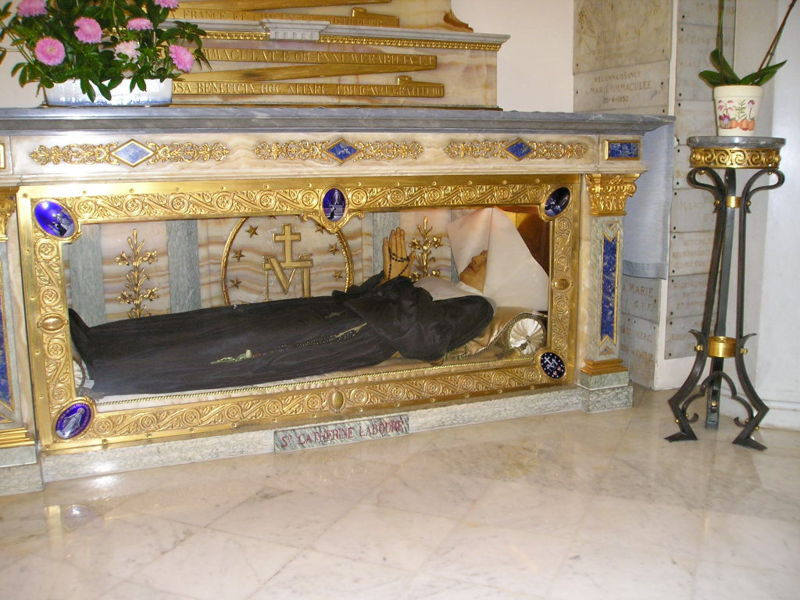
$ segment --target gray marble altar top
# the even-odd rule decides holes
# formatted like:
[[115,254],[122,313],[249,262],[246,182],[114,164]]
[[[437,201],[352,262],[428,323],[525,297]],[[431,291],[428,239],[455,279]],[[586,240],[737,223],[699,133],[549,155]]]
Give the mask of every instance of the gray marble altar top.
[[698,136],[688,138],[687,143],[691,148],[729,148],[752,149],[778,149],[785,145],[785,138],[753,136]]
[[167,107],[16,108],[0,109],[0,135],[32,135],[71,134],[77,132],[95,133],[144,132],[154,133],[231,131],[250,132],[379,132],[384,131],[403,132],[494,133],[640,134],[673,122],[673,117],[619,114],[530,112],[483,110],[439,109],[224,107],[171,106]]

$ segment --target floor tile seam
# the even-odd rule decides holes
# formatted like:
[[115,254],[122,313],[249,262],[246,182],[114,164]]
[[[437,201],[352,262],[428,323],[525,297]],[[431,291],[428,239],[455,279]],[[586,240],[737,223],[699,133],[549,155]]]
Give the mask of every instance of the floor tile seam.
[[433,517],[451,522],[448,531],[435,546],[431,548],[423,561],[423,564],[428,561],[433,554],[437,551],[446,539],[450,537],[457,528],[460,523],[460,521],[426,513],[422,513],[415,511],[410,511],[388,507],[383,507],[373,504],[369,504],[362,501],[355,504],[338,519],[333,522],[320,533],[312,544],[309,549],[320,552],[358,562],[364,562],[368,564],[376,564],[382,566],[389,566],[397,569],[408,570],[394,565],[389,565],[385,562],[366,560],[357,560],[344,555],[340,555],[324,550],[317,548],[316,545],[322,537],[326,535],[331,529],[345,519],[352,513],[360,508],[364,508],[388,510],[399,513],[408,513],[425,517]]
[[[206,529],[217,530],[213,528],[214,523],[215,523],[229,514],[233,511],[238,509],[248,502],[252,500],[266,489],[269,485],[265,485],[248,497],[243,499],[234,506],[230,507],[230,509],[218,515],[207,523],[201,526]],[[276,488],[272,488],[277,490],[281,493],[272,497],[277,497],[291,492],[291,490],[287,490]]]
[[298,549],[297,553],[293,556],[253,592],[250,597],[258,593],[261,589],[265,587],[274,579],[288,568],[304,554],[311,552],[322,555],[331,559],[347,561],[351,563],[368,565],[373,566],[380,566],[401,573],[403,577],[412,577],[416,575],[418,571],[383,563],[355,559],[312,547]]
[[778,519],[770,516],[766,516],[751,514],[746,514],[716,509],[711,507],[705,507],[706,517],[726,517],[732,520],[740,520],[743,518],[770,522],[776,525],[790,526],[797,534],[800,540],[800,521],[796,520],[782,519]]

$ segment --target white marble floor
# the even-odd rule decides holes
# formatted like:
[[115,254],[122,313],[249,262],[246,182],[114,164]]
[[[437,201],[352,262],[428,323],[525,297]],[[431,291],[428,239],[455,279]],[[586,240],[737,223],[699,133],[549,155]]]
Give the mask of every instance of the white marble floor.
[[691,599],[696,600],[790,600],[800,596],[800,433],[765,429],[758,435],[770,448],[762,453],[729,444],[739,430],[726,418],[718,432],[696,427],[700,441],[670,444],[662,438],[675,431],[663,394],[637,390],[634,409],[593,415],[567,413],[452,429],[385,440],[291,454],[263,455],[48,484],[45,492],[0,498],[0,597],[5,599],[202,600],[320,599],[559,600]]

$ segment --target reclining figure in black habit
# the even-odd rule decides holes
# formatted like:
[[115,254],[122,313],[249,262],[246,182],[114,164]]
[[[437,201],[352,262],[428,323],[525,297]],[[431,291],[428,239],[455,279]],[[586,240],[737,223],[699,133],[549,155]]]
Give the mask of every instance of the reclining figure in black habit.
[[376,365],[398,353],[404,357],[435,362],[481,333],[492,318],[493,307],[483,296],[474,295],[435,301],[425,289],[414,286],[409,278],[411,257],[407,254],[403,230],[395,229],[383,243],[384,270],[360,285],[327,296],[208,308],[186,312],[111,322],[89,328],[75,311],[69,309],[72,340],[94,383],[91,395],[148,394],[243,386]]

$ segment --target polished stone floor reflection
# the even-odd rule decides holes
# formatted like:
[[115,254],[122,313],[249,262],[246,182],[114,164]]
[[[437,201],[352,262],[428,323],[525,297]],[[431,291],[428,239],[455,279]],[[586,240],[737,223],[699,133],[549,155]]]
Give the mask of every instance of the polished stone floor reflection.
[[696,427],[700,441],[670,444],[662,438],[675,431],[664,393],[636,391],[634,409],[592,415],[568,413],[465,427],[300,453],[258,456],[155,469],[49,484],[44,492],[0,498],[0,597],[8,599],[199,600],[363,599],[513,600],[682,600],[788,600],[800,598],[800,432],[764,429],[756,435],[770,448],[762,453],[730,444],[739,430],[726,418],[717,432]]

